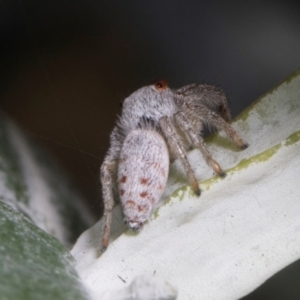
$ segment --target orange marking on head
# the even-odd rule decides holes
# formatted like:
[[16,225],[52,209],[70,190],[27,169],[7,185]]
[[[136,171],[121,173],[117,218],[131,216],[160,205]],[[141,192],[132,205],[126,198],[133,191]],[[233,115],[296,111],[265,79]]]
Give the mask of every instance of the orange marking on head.
[[127,176],[123,175],[120,180],[121,183],[125,183],[127,179]]
[[145,191],[141,193],[140,192],[140,197],[145,198],[148,194],[149,193]]
[[148,180],[150,179],[147,178],[140,178],[140,183],[144,185],[148,184]]
[[154,84],[155,89],[159,91],[162,91],[166,89],[168,85],[166,81],[165,80],[161,80],[157,82]]

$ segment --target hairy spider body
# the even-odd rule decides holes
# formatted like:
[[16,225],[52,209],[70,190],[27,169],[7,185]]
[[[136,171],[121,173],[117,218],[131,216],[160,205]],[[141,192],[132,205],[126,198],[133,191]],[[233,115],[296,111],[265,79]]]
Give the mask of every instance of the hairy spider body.
[[[188,182],[195,194],[199,196],[201,192],[196,178],[187,158],[186,149],[190,147],[198,148],[209,166],[220,176],[225,176],[224,172],[208,151],[201,135],[204,123],[219,130],[223,129],[230,138],[239,148],[244,149],[247,145],[227,122],[231,119],[225,94],[220,88],[209,85],[191,84],[174,91],[170,89],[165,81],[160,81],[152,85],[142,87],[124,100],[121,116],[111,134],[110,139],[110,146],[101,168],[101,179],[104,207],[103,228],[101,246],[103,252],[108,246],[110,232],[112,209],[115,203],[113,191],[118,190],[118,197],[120,198],[125,221],[131,229],[137,230],[142,227],[159,201],[166,183],[168,171],[169,159],[180,159],[187,176]],[[151,178],[148,188],[144,183],[146,178]]]
[[120,155],[117,180],[118,184],[118,190],[124,216],[124,220],[128,227],[134,230],[140,229],[150,216],[153,210],[157,205],[161,197],[167,181],[169,168],[169,153],[165,142],[161,135],[153,130],[144,130],[140,129],[132,131],[128,134],[124,141]]

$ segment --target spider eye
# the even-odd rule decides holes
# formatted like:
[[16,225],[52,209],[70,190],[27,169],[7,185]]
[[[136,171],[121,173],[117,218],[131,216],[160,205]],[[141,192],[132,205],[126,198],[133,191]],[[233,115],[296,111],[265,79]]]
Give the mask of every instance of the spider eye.
[[157,82],[154,84],[155,89],[159,91],[162,91],[166,89],[168,85],[166,81],[165,80],[161,80]]

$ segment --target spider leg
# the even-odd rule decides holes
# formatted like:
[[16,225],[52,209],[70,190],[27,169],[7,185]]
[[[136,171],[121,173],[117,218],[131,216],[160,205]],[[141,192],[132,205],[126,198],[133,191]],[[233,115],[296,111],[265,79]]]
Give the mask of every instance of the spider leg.
[[202,109],[206,111],[204,115],[207,122],[211,124],[217,128],[218,130],[222,130],[222,128],[225,132],[235,144],[238,148],[242,149],[246,149],[248,146],[248,144],[242,140],[242,139],[233,128],[233,127],[217,114],[211,111],[207,108],[204,105]]
[[200,119],[204,122],[215,127],[219,130],[224,130],[225,132],[238,148],[242,149],[246,149],[248,146],[248,144],[242,140],[242,139],[233,128],[232,126],[216,113],[208,108],[204,105],[194,105],[190,103],[187,103],[182,106],[188,111],[192,111],[194,113],[192,114],[197,114]]
[[205,105],[206,107],[215,111],[226,121],[229,122],[231,119],[230,111],[229,111],[227,98],[225,92],[219,87],[211,85],[203,84],[191,84],[181,88],[176,91],[176,96],[180,99],[181,102],[185,102],[191,100],[195,103]]
[[108,155],[101,166],[100,171],[100,178],[102,187],[102,191],[104,206],[103,222],[101,244],[101,252],[103,252],[107,249],[109,242],[111,228],[112,214],[112,210],[115,204],[113,192],[114,186],[114,181],[117,168],[117,161],[112,156]]
[[166,139],[169,146],[174,152],[174,154],[181,162],[182,163],[188,178],[188,181],[194,192],[197,196],[200,196],[201,192],[197,180],[188,160],[186,151],[179,138],[174,127],[169,118],[165,116],[160,118],[159,123],[162,131]]
[[101,252],[104,252],[108,247],[111,229],[112,214],[112,210],[115,204],[114,196],[114,192],[116,187],[117,169],[118,165],[122,142],[124,138],[120,133],[118,127],[115,127],[112,132],[110,138],[110,146],[106,155],[100,169],[100,178],[102,189],[102,195],[104,206],[104,210],[102,227],[101,248]]
[[220,176],[222,177],[226,176],[226,174],[222,169],[219,164],[215,161],[205,145],[204,141],[200,134],[194,130],[193,126],[192,125],[188,120],[185,115],[184,112],[180,111],[175,114],[175,120],[179,127],[182,131],[184,133],[189,137],[194,147],[199,149],[208,165]]

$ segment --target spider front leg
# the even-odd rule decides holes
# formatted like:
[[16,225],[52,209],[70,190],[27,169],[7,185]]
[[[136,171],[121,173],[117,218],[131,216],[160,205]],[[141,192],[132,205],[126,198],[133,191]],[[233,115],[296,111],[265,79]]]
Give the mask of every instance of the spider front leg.
[[182,131],[183,132],[189,137],[194,147],[199,149],[208,165],[220,176],[222,177],[226,176],[226,173],[222,170],[220,166],[212,157],[210,153],[206,147],[203,139],[198,132],[195,131],[191,124],[186,117],[183,112],[180,111],[175,114],[175,120],[178,125]]
[[220,115],[206,107],[206,106],[201,104],[195,103],[190,99],[186,99],[184,103],[181,105],[181,109],[189,115],[191,119],[198,121],[204,122],[220,130],[224,130],[225,132],[235,144],[238,148],[242,149],[246,149],[249,145],[245,142],[244,142],[230,124],[225,121]]
[[200,114],[207,123],[212,125],[218,129],[218,130],[222,130],[222,128],[225,132],[235,144],[238,148],[242,149],[246,149],[248,147],[248,143],[244,142],[242,139],[233,128],[233,127],[222,118],[216,113],[210,110],[202,104],[201,108],[199,105],[200,111],[201,109],[201,114]]
[[103,252],[107,249],[109,242],[111,228],[112,214],[112,210],[115,204],[113,192],[115,176],[117,169],[117,160],[112,157],[113,156],[107,155],[100,169],[100,177],[102,188],[102,193],[104,205],[104,209],[102,229],[101,248],[101,252]]
[[176,158],[180,159],[181,163],[182,163],[188,178],[189,183],[192,188],[194,192],[197,196],[200,196],[201,192],[197,180],[193,171],[187,158],[187,155],[184,147],[181,142],[179,137],[174,128],[173,125],[168,117],[161,117],[159,121],[160,126],[170,148],[173,149]]

